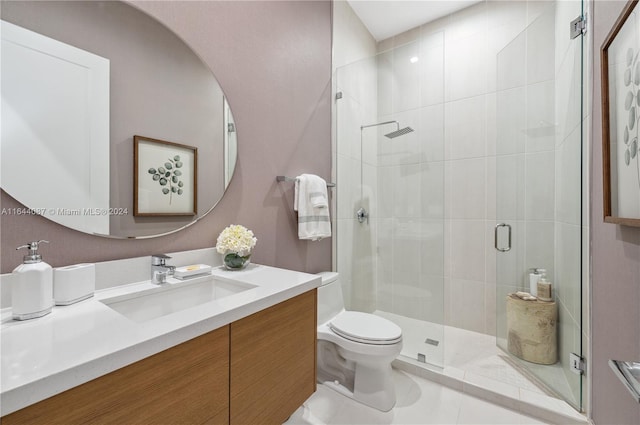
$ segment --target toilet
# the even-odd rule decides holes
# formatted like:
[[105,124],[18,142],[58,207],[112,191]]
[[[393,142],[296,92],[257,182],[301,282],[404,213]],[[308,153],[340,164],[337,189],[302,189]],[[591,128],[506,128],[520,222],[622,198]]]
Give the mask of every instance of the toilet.
[[321,272],[322,283],[318,290],[318,329],[317,378],[319,382],[357,401],[381,411],[390,411],[396,403],[395,388],[392,377],[391,362],[400,354],[402,347],[402,330],[389,320],[367,313],[345,310],[342,291],[338,273],[330,272]]

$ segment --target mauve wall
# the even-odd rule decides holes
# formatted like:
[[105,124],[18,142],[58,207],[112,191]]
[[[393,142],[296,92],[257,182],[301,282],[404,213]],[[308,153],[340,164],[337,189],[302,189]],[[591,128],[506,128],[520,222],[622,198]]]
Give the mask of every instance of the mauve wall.
[[[251,260],[259,263],[308,272],[331,270],[331,243],[329,239],[318,242],[298,241],[296,216],[293,210],[293,183],[275,183],[275,175],[282,174],[293,176],[306,172],[330,179],[331,163],[331,3],[327,1],[247,1],[157,2],[141,1],[134,4],[164,23],[186,41],[210,67],[224,90],[233,111],[238,131],[239,156],[235,174],[225,195],[213,212],[192,227],[168,236],[145,240],[118,240],[89,236],[60,226],[39,217],[2,215],[0,225],[1,273],[9,272],[21,262],[23,254],[14,248],[30,240],[47,239],[52,243],[42,249],[44,260],[54,266],[100,261],[214,246],[218,233],[229,224],[242,224],[253,230],[259,240]],[[1,208],[21,207],[3,192]]]
[[608,359],[640,361],[640,229],[603,223],[602,156],[602,115],[600,85],[601,81],[600,62],[600,47],[626,3],[625,1],[595,1],[593,11],[594,47],[593,114],[593,145],[591,230],[592,234],[592,360],[591,364],[592,400],[592,418],[596,424],[640,424],[640,405],[634,401],[628,391],[614,375],[607,363]]

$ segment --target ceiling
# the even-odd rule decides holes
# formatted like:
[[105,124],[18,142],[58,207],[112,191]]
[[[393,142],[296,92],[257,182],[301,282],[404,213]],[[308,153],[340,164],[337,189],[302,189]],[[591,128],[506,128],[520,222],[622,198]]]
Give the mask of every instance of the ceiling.
[[376,40],[380,41],[408,30],[430,21],[434,20],[479,2],[479,0],[355,0],[346,0]]

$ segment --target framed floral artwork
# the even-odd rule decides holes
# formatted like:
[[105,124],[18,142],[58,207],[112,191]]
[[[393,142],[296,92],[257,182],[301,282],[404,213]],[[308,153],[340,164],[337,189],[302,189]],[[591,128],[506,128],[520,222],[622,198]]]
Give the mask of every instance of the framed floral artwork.
[[603,168],[604,222],[640,227],[640,103],[640,10],[636,7],[639,0],[633,0],[628,2],[604,42],[601,48],[603,147]]
[[135,135],[134,140],[134,216],[187,216],[197,214],[197,147]]

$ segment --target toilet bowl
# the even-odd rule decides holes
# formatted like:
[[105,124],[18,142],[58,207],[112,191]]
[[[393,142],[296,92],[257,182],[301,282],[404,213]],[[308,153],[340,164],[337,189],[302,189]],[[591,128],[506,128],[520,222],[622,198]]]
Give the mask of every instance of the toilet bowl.
[[402,347],[402,333],[399,327],[387,319],[367,313],[345,310],[341,287],[338,273],[324,272],[319,274],[322,278],[322,284],[318,289],[318,362],[317,373],[319,382],[359,402],[382,411],[389,411],[396,403],[395,387],[392,378],[391,362],[400,354]]

